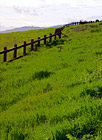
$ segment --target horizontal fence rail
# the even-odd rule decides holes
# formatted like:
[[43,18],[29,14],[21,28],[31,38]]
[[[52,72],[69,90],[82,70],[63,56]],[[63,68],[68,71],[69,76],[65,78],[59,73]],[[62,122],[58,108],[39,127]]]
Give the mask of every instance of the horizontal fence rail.
[[[53,36],[56,41],[56,36],[58,36],[60,40],[61,36],[61,29],[57,31],[56,30],[55,34],[52,35],[51,32],[49,36],[44,35],[44,38],[42,38],[38,37],[38,40],[33,41],[35,40],[33,39],[32,38],[30,43],[26,43],[26,41],[24,41],[24,44],[20,46],[17,46],[17,44],[14,45],[14,48],[8,49],[6,48],[8,47],[4,47],[4,51],[0,52],[0,54],[3,54],[3,62],[7,62],[7,54],[9,52],[14,51],[13,59],[9,60],[8,62],[10,62],[17,59],[22,57],[26,55],[27,54],[26,51],[26,47],[30,45],[31,45],[31,51],[34,51],[32,50],[37,51],[37,47],[36,45],[34,49],[34,44],[37,43],[38,43],[39,48],[40,47],[40,43],[43,39],[45,45],[47,42],[46,40],[49,38],[49,42],[53,41],[52,40],[52,38]],[[21,48],[23,48],[23,55],[18,57],[17,56],[17,50]]]

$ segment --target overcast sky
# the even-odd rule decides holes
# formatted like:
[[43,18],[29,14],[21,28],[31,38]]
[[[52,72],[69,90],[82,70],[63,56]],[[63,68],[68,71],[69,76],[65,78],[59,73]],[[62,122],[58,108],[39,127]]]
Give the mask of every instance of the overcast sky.
[[0,30],[10,29],[10,28],[26,26],[40,26],[45,27],[62,24],[66,24],[73,21],[88,20],[93,20],[98,19],[102,20],[102,0],[0,0]]

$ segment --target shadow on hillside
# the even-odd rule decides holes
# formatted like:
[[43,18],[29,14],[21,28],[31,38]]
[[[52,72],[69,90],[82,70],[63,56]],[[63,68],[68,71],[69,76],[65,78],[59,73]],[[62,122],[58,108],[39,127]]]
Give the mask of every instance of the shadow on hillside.
[[69,38],[67,37],[69,36],[64,33],[62,33],[62,34],[64,38]]
[[54,46],[60,45],[64,45],[64,42],[67,40],[63,39],[59,39],[61,40],[55,40],[51,42],[51,43],[47,41],[46,46],[48,48],[52,48]]
[[41,71],[39,72],[35,72],[35,73],[32,77],[33,80],[38,79],[36,80],[40,80],[46,78],[47,78],[52,74],[54,73],[46,71],[45,71]]
[[93,89],[86,89],[83,93],[82,91],[81,96],[90,95],[92,97],[96,98],[100,98],[101,100],[102,96],[102,87],[98,87],[97,90]]
[[[77,140],[82,139],[86,138],[85,139],[85,140],[91,138],[92,138],[92,140],[95,138],[93,137],[97,135],[97,128],[99,124],[97,120],[96,118],[96,120],[89,122],[91,121],[89,121],[85,123],[86,122],[82,123],[82,121],[80,126],[78,125],[74,125],[74,127],[70,127],[68,130],[66,126],[66,128],[61,130],[57,130],[55,135],[53,136],[55,140],[56,137],[56,140],[69,140],[67,139],[72,140],[72,138],[76,140],[79,139]],[[72,117],[75,117],[71,120],[75,121],[73,120],[78,117],[78,115],[81,115],[79,114],[77,114],[77,111],[75,116]],[[68,139],[66,135],[68,133],[69,133],[70,134]],[[101,120],[101,118],[98,119]],[[82,116],[82,114],[80,111],[81,114]],[[99,116],[99,113],[98,114]]]

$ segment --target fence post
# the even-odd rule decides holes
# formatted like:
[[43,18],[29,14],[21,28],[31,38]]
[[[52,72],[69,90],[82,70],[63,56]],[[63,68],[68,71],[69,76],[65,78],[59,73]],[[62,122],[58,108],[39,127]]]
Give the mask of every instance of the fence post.
[[4,47],[4,62],[8,61],[7,60],[7,47]]
[[55,41],[56,39],[56,32],[55,34]]
[[44,44],[46,44],[46,35],[44,35]]
[[26,55],[26,41],[24,41],[24,44],[23,55]]
[[17,55],[17,44],[15,44],[14,47],[14,59],[16,59]]
[[40,46],[40,37],[38,37],[38,46]]
[[61,30],[59,33],[59,40],[61,37]]
[[50,33],[49,43],[50,42],[52,41],[52,34]]
[[35,50],[33,48],[34,42],[33,44],[34,40],[35,39],[31,39],[31,51]]

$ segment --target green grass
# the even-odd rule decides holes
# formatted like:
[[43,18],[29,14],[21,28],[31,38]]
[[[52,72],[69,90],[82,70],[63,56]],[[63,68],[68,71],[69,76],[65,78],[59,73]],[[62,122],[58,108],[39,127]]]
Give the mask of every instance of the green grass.
[[[14,61],[10,63],[0,63],[0,140],[69,140],[89,140],[101,140],[102,138],[102,23],[94,23],[92,24],[82,25],[66,27],[63,31],[62,39],[53,40],[52,43],[47,43],[47,46],[42,44],[40,48],[35,52],[31,52],[26,56],[20,59]],[[4,34],[1,36],[2,40],[2,46],[0,45],[1,51],[5,44],[8,40],[5,39],[3,44],[3,39],[10,35],[11,36],[18,35],[23,39],[28,32],[20,32],[18,33]],[[35,31],[35,38],[51,32],[51,30],[53,34],[54,29],[48,29],[42,30]],[[29,31],[29,33],[32,36],[33,31]],[[19,38],[17,38],[17,42],[21,42]],[[23,40],[27,40],[27,37]],[[31,36],[29,35],[28,40]]]

